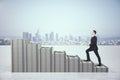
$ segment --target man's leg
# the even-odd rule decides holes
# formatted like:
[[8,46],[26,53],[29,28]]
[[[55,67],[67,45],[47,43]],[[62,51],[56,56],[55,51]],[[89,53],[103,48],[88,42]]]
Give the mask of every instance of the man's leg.
[[101,59],[99,55],[98,50],[94,50],[94,52],[96,55],[98,59],[99,65],[100,67],[101,65]]
[[92,51],[90,48],[86,50],[87,60],[88,61],[90,61],[90,57],[89,52]]

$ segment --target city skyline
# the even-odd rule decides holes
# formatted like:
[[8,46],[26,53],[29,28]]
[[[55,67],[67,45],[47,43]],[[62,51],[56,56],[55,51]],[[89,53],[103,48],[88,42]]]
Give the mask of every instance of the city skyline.
[[[52,32],[48,33],[46,33],[43,35],[39,34],[39,30],[36,31],[38,32],[34,33],[36,34],[32,36],[32,34],[28,32],[23,32],[23,38],[22,39],[28,40],[32,42],[44,44],[42,45],[47,45],[45,44],[50,45],[85,45],[89,44],[90,40],[90,37],[87,36],[87,37],[76,36],[71,34],[63,36],[59,36],[59,34],[57,33]],[[120,45],[120,37],[107,37],[105,38],[98,36],[97,41],[99,42],[96,44],[101,45]]]
[[93,1],[85,0],[57,0],[59,1],[53,0],[52,1],[46,0],[42,1],[42,0],[37,1],[31,0],[9,0],[1,0],[0,3],[0,36],[21,36],[22,32],[29,32],[33,34],[39,29],[41,35],[45,34],[46,33],[55,32],[63,36],[64,36],[67,34],[72,34],[76,36],[90,36],[93,29],[94,31],[94,29],[99,33],[96,33],[100,36],[102,36],[107,37],[105,36],[112,37],[119,37],[120,31],[119,32],[120,22],[119,24],[120,18],[120,1],[118,0],[103,0],[99,1],[91,0]]

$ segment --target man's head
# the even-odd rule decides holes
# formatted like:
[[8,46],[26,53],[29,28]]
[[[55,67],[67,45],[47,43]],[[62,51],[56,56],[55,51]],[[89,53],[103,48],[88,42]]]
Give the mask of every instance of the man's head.
[[93,30],[92,35],[95,36],[97,32],[95,31],[97,30]]

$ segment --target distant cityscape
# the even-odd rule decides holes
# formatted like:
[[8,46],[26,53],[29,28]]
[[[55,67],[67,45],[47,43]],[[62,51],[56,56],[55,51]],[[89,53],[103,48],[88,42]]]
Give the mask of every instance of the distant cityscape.
[[[34,36],[33,37],[32,33],[26,32],[24,32],[20,35],[22,35],[22,39],[29,40],[31,42],[35,43],[39,43],[43,45],[88,45],[90,40],[90,37],[86,37],[85,39],[80,36],[76,36],[70,35],[61,36],[57,33],[52,32],[48,33],[46,33],[43,35],[40,34],[38,29]],[[104,38],[99,38],[98,36],[98,45],[120,45],[120,37],[116,37],[106,38],[108,37]],[[13,40],[13,37],[5,38],[7,37],[0,37],[0,45],[10,45],[11,41],[12,38]]]

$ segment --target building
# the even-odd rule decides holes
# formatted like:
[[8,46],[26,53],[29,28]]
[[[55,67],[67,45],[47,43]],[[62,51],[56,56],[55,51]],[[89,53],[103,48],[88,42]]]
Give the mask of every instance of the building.
[[28,32],[23,32],[23,39],[31,41],[32,37],[32,34]]
[[47,43],[49,40],[49,36],[47,32],[45,35],[45,39]]
[[51,32],[50,35],[50,41],[54,41],[54,32]]

